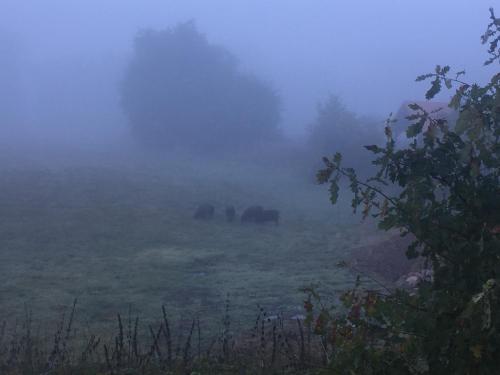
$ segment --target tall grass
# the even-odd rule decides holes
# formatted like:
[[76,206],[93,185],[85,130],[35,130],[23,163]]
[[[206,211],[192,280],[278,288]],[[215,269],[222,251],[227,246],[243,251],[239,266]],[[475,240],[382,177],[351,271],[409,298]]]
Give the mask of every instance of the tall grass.
[[76,300],[70,308],[62,314],[57,325],[51,335],[43,336],[39,327],[34,324],[31,311],[27,310],[22,322],[17,321],[11,326],[4,321],[0,328],[0,373],[7,375],[14,374],[187,374],[303,374],[320,369],[326,364],[319,339],[312,335],[310,325],[304,322],[301,316],[285,319],[282,314],[270,315],[262,308],[258,311],[252,328],[238,331],[232,330],[229,298],[225,305],[225,311],[217,334],[205,334],[203,322],[197,318],[173,331],[165,305],[161,309],[161,316],[156,324],[141,325],[140,317],[132,316],[130,309],[125,319],[117,313],[113,335],[101,336],[100,332],[86,332],[75,325]]

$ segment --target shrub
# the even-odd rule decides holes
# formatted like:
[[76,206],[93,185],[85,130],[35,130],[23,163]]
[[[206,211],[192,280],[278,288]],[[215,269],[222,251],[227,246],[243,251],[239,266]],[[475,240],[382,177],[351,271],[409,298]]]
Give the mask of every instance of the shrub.
[[[347,373],[339,368],[341,364],[365,373],[497,374],[500,367],[500,97],[500,74],[495,74],[486,86],[464,82],[461,78],[463,71],[451,76],[450,66],[437,66],[435,72],[418,77],[416,81],[433,80],[425,98],[432,99],[444,86],[449,89],[456,85],[456,91],[449,105],[458,111],[457,125],[451,126],[444,118],[436,118],[416,103],[410,106],[416,112],[407,118],[412,122],[406,132],[411,141],[407,148],[396,149],[390,119],[385,129],[386,143],[384,147],[373,145],[365,147],[377,156],[373,162],[379,169],[371,179],[361,180],[353,169],[342,167],[342,155],[337,153],[333,159],[324,158],[326,167],[318,173],[318,182],[330,184],[330,198],[333,203],[337,202],[340,179],[347,178],[354,196],[352,202],[354,209],[361,207],[364,217],[371,215],[379,220],[380,229],[398,229],[402,235],[412,234],[416,239],[407,250],[407,257],[424,257],[433,271],[433,280],[422,282],[415,292],[402,291],[368,292],[356,288],[343,296],[347,314],[333,315],[323,308],[314,318],[321,329],[317,333],[330,340],[341,337],[340,342],[335,344],[331,358],[332,373]],[[483,43],[490,42],[488,65],[500,60],[500,21],[491,9],[491,22],[483,38]],[[397,192],[386,187],[397,186]],[[417,142],[417,137],[422,137],[423,142]]]

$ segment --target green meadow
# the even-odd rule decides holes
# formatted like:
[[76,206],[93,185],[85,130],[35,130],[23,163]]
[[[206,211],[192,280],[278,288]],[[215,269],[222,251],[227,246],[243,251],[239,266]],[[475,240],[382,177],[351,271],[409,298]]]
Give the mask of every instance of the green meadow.
[[[139,315],[143,321],[153,322],[160,318],[162,304],[175,322],[198,317],[206,326],[214,326],[220,323],[228,299],[233,324],[244,326],[254,318],[261,307],[270,314],[282,312],[286,317],[301,313],[304,296],[299,289],[315,283],[327,296],[353,285],[353,274],[334,266],[341,260],[348,258],[350,250],[376,235],[374,228],[352,215],[347,196],[344,205],[330,206],[326,189],[315,184],[292,167],[244,162],[217,161],[167,155],[162,157],[104,158],[94,162],[22,163],[3,167],[0,176],[0,307],[4,320],[21,318],[28,310],[45,326],[56,322],[77,297],[77,321],[100,330],[115,325],[117,313]],[[256,204],[281,210],[280,225],[229,223],[225,221],[224,209],[227,204],[235,205],[238,215],[248,206]],[[215,218],[210,221],[196,221],[192,217],[197,205],[207,202],[216,206]]]

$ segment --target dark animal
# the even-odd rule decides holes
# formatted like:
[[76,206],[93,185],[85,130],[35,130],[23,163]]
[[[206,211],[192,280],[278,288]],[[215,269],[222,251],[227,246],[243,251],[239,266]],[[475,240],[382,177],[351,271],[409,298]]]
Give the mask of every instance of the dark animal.
[[234,206],[227,206],[225,210],[225,213],[227,222],[233,222],[235,218],[236,214],[236,212]]
[[261,215],[264,210],[261,206],[251,206],[246,209],[243,213],[241,217],[241,221],[242,223],[249,222],[258,222],[259,219]]
[[277,225],[279,224],[280,213],[278,210],[272,209],[268,209],[270,210],[263,210],[258,217],[257,220],[258,223],[273,222]]
[[195,220],[196,219],[203,220],[209,220],[213,218],[214,216],[215,210],[214,206],[213,206],[209,204],[203,204],[199,206],[198,207],[194,215]]

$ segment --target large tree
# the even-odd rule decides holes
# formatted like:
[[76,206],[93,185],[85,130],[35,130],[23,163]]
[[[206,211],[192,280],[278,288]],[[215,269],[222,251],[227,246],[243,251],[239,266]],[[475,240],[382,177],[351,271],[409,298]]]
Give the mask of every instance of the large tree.
[[233,149],[277,136],[280,116],[280,100],[274,90],[266,83],[252,75],[239,72],[236,58],[224,48],[209,43],[205,37],[198,32],[193,22],[179,24],[176,28],[160,31],[148,30],[140,32],[135,39],[134,54],[126,72],[122,87],[122,104],[136,135],[145,141],[165,146],[179,146],[198,150],[225,149]]

